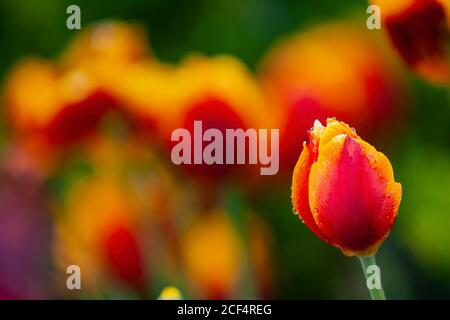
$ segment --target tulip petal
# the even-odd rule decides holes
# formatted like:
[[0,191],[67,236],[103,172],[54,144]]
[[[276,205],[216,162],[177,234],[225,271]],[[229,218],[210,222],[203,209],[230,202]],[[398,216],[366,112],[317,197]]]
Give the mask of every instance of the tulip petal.
[[317,162],[312,165],[309,180],[309,196],[311,212],[321,232],[334,242],[336,246],[341,248],[344,254],[366,256],[375,253],[381,243],[388,235],[395,220],[401,197],[401,185],[394,181],[393,171],[388,159],[381,153],[364,141],[342,134],[336,136],[323,146]]
[[329,243],[329,239],[321,232],[313,218],[310,208],[308,197],[308,179],[311,167],[313,163],[313,158],[308,146],[305,142],[300,156],[294,170],[292,185],[292,199],[293,205],[298,214],[307,227],[309,228],[322,240]]
[[359,138],[354,129],[353,129],[345,123],[334,119],[327,119],[327,125],[320,134],[319,148],[319,152],[321,152],[326,144],[338,135],[344,134],[353,138]]

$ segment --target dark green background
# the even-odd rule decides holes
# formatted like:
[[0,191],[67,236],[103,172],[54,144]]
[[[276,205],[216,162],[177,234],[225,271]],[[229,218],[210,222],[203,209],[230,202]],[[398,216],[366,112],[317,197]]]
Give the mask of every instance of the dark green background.
[[[0,4],[0,77],[3,83],[5,74],[15,61],[24,56],[35,55],[54,58],[77,32],[66,29],[66,7],[71,4],[80,5],[82,28],[92,22],[107,18],[139,21],[148,32],[150,42],[155,55],[163,61],[175,63],[186,54],[197,50],[207,54],[230,53],[241,59],[255,71],[263,54],[279,37],[295,31],[304,30],[312,24],[347,18],[356,14],[361,17],[361,28],[365,27],[366,0],[319,1],[233,0],[203,0],[177,1],[157,0],[139,1],[135,0],[119,1],[2,0]],[[385,149],[394,166],[396,178],[403,186],[403,198],[396,226],[379,253],[378,261],[382,268],[385,288],[388,298],[450,298],[450,93],[448,88],[430,86],[405,68],[410,95],[406,128],[399,133]],[[275,265],[277,273],[276,298],[360,298],[368,296],[358,262],[355,258],[346,258],[337,250],[322,243],[290,213],[289,187],[263,198],[253,199],[253,205],[261,212],[273,231],[275,242]],[[2,140],[7,139],[7,124],[4,120],[0,123]]]

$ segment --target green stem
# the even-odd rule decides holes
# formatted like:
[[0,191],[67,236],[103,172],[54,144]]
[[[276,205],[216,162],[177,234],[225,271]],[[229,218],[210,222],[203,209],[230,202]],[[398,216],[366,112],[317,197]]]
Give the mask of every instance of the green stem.
[[365,257],[359,257],[363,271],[366,281],[366,285],[368,288],[370,292],[371,298],[373,300],[386,300],[386,299],[383,288],[381,284],[381,279],[378,279],[380,284],[379,289],[376,288],[370,289],[368,285],[369,280],[372,284],[372,282],[367,278],[376,276],[380,276],[380,274],[373,274],[373,271],[368,273],[368,267],[372,266],[376,266],[379,268],[376,263],[375,255],[371,255],[373,256]]

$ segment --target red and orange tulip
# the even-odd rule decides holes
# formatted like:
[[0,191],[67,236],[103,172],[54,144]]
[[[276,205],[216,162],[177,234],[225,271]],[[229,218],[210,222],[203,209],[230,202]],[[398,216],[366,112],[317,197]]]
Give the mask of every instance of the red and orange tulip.
[[450,1],[446,0],[404,0],[400,1],[382,0],[371,0],[372,3],[381,7],[382,18],[390,38],[393,44],[405,62],[425,78],[433,82],[450,84]]
[[402,190],[400,184],[395,181],[392,167],[387,157],[359,137],[354,130],[344,123],[333,119],[328,119],[325,127],[317,120],[309,134],[309,141],[304,143],[302,152],[293,173],[292,188],[292,199],[295,210],[304,222],[319,238],[333,246],[340,248],[345,255],[365,257],[374,255],[381,244],[389,234],[396,218],[400,203]]

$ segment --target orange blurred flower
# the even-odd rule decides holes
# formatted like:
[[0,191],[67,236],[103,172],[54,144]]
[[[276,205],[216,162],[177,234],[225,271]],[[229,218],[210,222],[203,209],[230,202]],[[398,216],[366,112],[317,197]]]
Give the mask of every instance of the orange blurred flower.
[[145,257],[143,241],[140,231],[142,219],[137,208],[132,200],[134,196],[117,177],[105,174],[76,182],[67,195],[61,213],[58,217],[58,238],[56,252],[60,265],[64,268],[71,264],[79,265],[83,273],[83,279],[89,291],[94,292],[113,279],[134,289],[141,293],[147,288],[149,276]]
[[425,78],[433,82],[450,84],[450,0],[403,0],[399,1],[383,0],[371,0],[372,3],[380,6],[383,20],[390,38],[393,44],[405,62],[414,68],[413,69]]
[[61,73],[56,66],[47,61],[36,59],[29,59],[21,62],[11,72],[7,81],[6,94],[7,112],[14,133],[20,140],[45,153],[49,150],[79,141],[93,132],[104,113],[116,106],[115,100],[99,87],[98,81],[85,69],[75,69]]
[[193,290],[197,293],[199,297],[210,299],[225,299],[230,298],[238,282],[240,276],[242,256],[242,247],[237,234],[223,209],[217,208],[204,213],[199,216],[186,232],[181,242],[182,250],[182,254],[187,275]]
[[181,86],[175,67],[148,60],[144,60],[133,64],[123,69],[117,81],[112,85],[112,89],[118,102],[126,115],[132,127],[139,132],[147,133],[144,138],[155,140],[155,138],[159,139],[159,143],[165,144],[167,141],[167,128],[171,126],[173,120],[176,115],[177,108],[182,104],[182,100],[180,90]]
[[143,29],[137,23],[128,23],[112,20],[109,20],[92,25],[89,28],[83,29],[69,45],[61,57],[60,62],[65,69],[75,67],[81,62],[87,60],[107,61],[112,66],[123,63],[129,63],[136,62],[150,56],[150,50],[147,44],[148,43],[147,36]]
[[317,120],[314,124],[314,128],[309,134],[309,141],[304,143],[302,152],[293,173],[292,186],[292,200],[295,210],[307,226],[322,240],[341,249],[345,255],[370,256],[376,252],[383,241],[389,234],[395,220],[400,203],[402,194],[401,185],[395,181],[392,167],[386,156],[364,141],[346,124],[329,118],[325,127]]
[[121,114],[129,123],[133,127],[138,124],[153,128],[163,111],[168,106],[164,99],[168,99],[169,73],[170,67],[161,64],[153,58],[143,29],[137,24],[114,21],[106,21],[92,26],[75,38],[62,55],[59,61],[62,70],[82,69],[87,71],[98,83],[99,89],[104,91],[115,100],[120,109]]
[[353,124],[357,129],[371,137],[382,132],[388,123],[396,118],[403,88],[395,72],[390,58],[383,49],[383,44],[372,33],[364,31],[350,23],[334,23],[315,28],[305,33],[295,35],[279,43],[265,58],[261,71],[262,82],[275,118],[280,129],[280,162],[285,169],[291,170],[299,156],[298,144],[306,139],[306,133],[314,119],[324,121],[328,117],[336,117]]
[[[220,130],[225,137],[225,129],[267,128],[265,116],[266,108],[264,97],[256,81],[244,65],[235,58],[228,56],[219,56],[212,59],[197,55],[193,55],[186,59],[177,70],[180,83],[180,92],[181,101],[176,109],[176,114],[164,129],[170,148],[175,144],[169,141],[172,130],[179,128],[186,128],[194,137],[194,121],[202,121],[203,131],[212,128]],[[198,176],[223,177],[228,173],[231,165],[183,165]]]
[[116,22],[108,22],[96,25],[82,32],[73,42],[57,63],[35,58],[23,60],[12,69],[7,79],[6,92],[7,113],[14,133],[37,156],[42,156],[48,163],[48,155],[64,147],[82,141],[96,130],[105,113],[114,110],[121,112],[118,108],[118,89],[121,84],[121,76],[131,64],[141,60],[148,52],[144,34],[134,25]]

